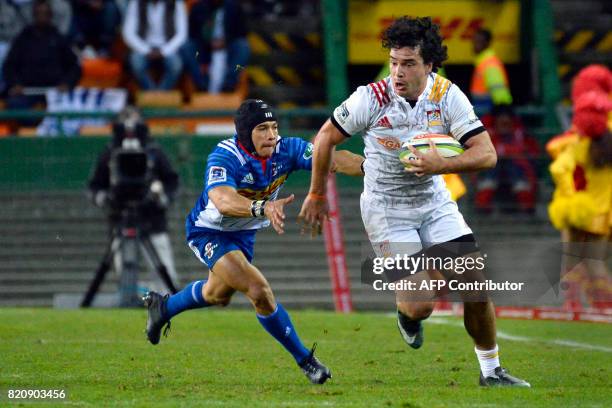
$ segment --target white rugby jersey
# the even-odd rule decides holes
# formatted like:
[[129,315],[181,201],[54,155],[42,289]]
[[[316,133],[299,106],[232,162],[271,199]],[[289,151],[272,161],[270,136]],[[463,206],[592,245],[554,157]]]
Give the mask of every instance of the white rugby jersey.
[[335,109],[331,118],[332,123],[347,137],[359,132],[363,132],[366,160],[365,165],[364,190],[367,196],[379,200],[388,205],[421,205],[439,197],[445,198],[447,193],[442,176],[427,176],[419,177],[404,171],[404,166],[399,159],[399,151],[403,143],[420,134],[431,133],[448,134],[463,144],[471,137],[485,130],[467,97],[457,86],[441,76],[431,73],[428,77],[426,87],[413,108],[405,99],[395,93],[390,77],[358,88],[351,96]]

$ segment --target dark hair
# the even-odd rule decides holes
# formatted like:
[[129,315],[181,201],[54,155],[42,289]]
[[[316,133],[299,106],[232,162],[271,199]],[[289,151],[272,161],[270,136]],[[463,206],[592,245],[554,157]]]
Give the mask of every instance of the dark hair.
[[[175,19],[174,15],[176,4],[176,0],[160,0],[165,4],[164,27],[164,33],[167,39],[171,39],[176,34]],[[150,1],[148,0],[138,0],[138,28],[137,30],[138,34],[141,38],[145,38],[148,30],[147,5]]]
[[490,43],[492,39],[492,34],[490,30],[483,28],[479,28],[474,34],[475,36],[478,35],[482,36],[484,40],[485,40],[487,44],[491,44]]
[[594,167],[599,168],[607,166],[612,166],[612,132],[608,129],[603,135],[597,138],[592,138],[590,143],[589,154]]
[[387,49],[407,47],[412,48],[419,48],[421,56],[426,64],[431,63],[433,72],[435,72],[441,67],[443,62],[448,58],[446,46],[442,44],[442,38],[440,34],[438,25],[434,24],[430,17],[421,17],[412,18],[407,16],[403,16],[394,21],[383,33],[382,42],[383,47]]

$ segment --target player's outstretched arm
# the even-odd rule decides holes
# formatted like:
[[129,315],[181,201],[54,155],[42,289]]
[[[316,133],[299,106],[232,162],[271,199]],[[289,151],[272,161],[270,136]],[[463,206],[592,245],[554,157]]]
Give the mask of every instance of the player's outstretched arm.
[[345,141],[346,137],[333,125],[329,118],[323,125],[316,136],[314,142],[314,146],[311,181],[309,193],[324,196],[326,192],[327,176],[331,168],[333,153],[335,146]]
[[352,176],[358,176],[360,177],[364,175],[362,166],[365,159],[363,156],[354,153],[347,150],[334,151],[331,171],[341,173]]
[[[288,197],[271,201],[267,201],[264,203],[251,200],[239,194],[233,187],[225,186],[220,186],[208,191],[209,198],[221,214],[227,216],[247,218],[258,216],[264,216],[270,220],[272,226],[278,234],[284,234],[284,222],[285,218],[284,207],[295,199],[293,194]],[[259,208],[263,208],[263,214],[253,214]]]
[[319,233],[324,220],[327,216],[328,208],[325,200],[327,179],[331,166],[332,157],[335,146],[343,142],[346,138],[328,119],[318,132],[314,142],[314,147],[310,189],[301,209],[298,220],[302,225],[302,233],[309,231],[313,236]]
[[208,196],[220,213],[225,216],[240,217],[246,218],[249,217],[253,217],[251,210],[252,200],[240,195],[233,187],[227,186],[220,186],[212,189],[208,192]]

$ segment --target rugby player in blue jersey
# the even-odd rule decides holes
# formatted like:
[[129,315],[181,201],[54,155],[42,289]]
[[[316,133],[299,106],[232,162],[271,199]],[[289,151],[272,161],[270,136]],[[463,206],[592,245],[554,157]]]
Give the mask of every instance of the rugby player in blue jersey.
[[[208,279],[193,282],[173,296],[150,292],[143,298],[148,309],[147,336],[152,344],[158,344],[163,326],[169,326],[172,317],[186,310],[218,305],[227,306],[236,290],[244,293],[254,306],[259,323],[289,352],[312,383],[321,384],[331,377],[331,371],[314,356],[314,349],[308,350],[301,341],[286,310],[275,300],[271,287],[261,271],[251,264],[256,231],[271,224],[277,233],[283,234],[285,218],[284,207],[294,200],[294,196],[278,198],[280,188],[290,173],[297,170],[312,170],[313,144],[299,138],[280,138],[275,113],[265,101],[249,99],[242,103],[235,115],[236,137],[220,142],[207,159],[204,190],[186,220],[187,243],[195,254],[210,270]],[[363,157],[346,151],[337,151],[334,156],[334,170],[351,175],[362,175]]]

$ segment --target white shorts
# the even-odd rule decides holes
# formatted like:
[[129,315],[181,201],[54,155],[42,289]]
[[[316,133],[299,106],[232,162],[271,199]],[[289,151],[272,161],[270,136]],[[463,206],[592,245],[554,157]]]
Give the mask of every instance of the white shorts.
[[401,208],[385,206],[380,202],[362,193],[360,200],[361,212],[364,225],[370,241],[377,256],[390,256],[398,253],[411,255],[435,245],[445,243],[464,235],[473,234],[459,211],[456,203],[449,198],[432,201],[422,206],[415,208]]

